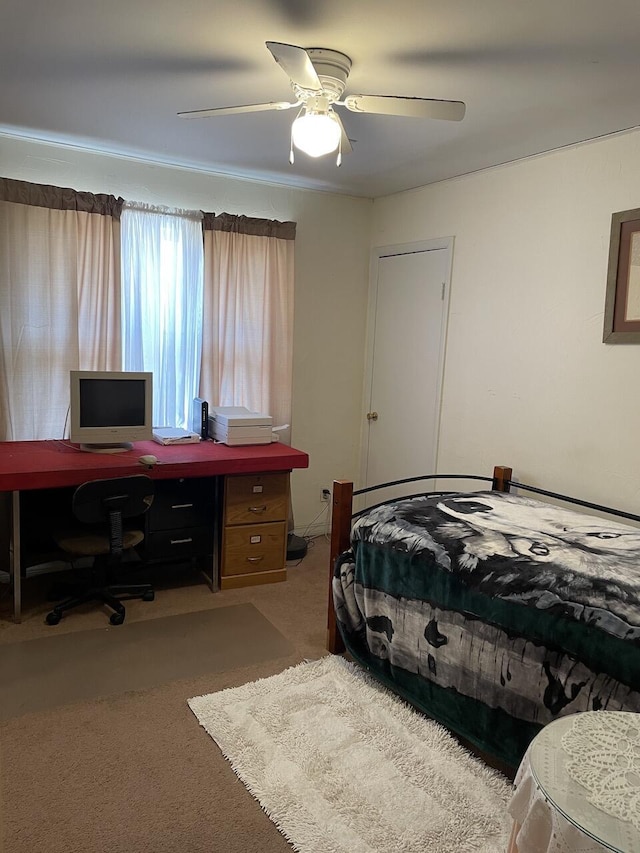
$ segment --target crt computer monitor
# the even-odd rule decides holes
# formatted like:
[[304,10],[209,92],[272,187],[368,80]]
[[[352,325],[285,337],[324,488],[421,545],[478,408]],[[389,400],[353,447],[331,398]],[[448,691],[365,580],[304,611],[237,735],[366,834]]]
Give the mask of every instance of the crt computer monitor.
[[131,450],[133,442],[152,439],[152,372],[86,371],[75,370],[70,372],[70,441],[80,444],[82,450],[107,453]]

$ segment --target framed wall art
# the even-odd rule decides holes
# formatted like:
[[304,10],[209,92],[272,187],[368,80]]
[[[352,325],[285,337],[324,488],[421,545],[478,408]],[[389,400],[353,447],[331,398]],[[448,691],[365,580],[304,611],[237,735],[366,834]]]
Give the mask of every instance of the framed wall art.
[[640,209],[614,213],[612,217],[604,319],[603,343],[640,343]]

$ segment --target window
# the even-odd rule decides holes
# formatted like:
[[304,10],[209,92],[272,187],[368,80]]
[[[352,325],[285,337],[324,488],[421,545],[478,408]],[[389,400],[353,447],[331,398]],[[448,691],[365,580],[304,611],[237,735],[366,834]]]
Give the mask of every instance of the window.
[[165,212],[138,205],[124,208],[121,221],[122,265],[122,362],[124,370],[151,371],[154,375],[154,426],[190,427],[192,403],[199,390],[203,311],[203,247],[201,215],[191,212]]
[[290,423],[292,361],[295,223],[235,215],[172,210],[123,201],[117,197],[0,178],[0,440],[52,439],[66,436],[70,369],[151,371],[154,375],[154,425],[189,427],[194,396],[204,397],[212,405],[242,405],[271,415],[277,425]]

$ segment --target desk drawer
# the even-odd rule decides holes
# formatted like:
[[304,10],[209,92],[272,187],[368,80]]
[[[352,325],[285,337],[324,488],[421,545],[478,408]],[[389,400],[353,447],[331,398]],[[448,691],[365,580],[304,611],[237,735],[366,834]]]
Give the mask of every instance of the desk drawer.
[[213,526],[199,527],[165,530],[149,533],[145,540],[146,546],[146,559],[151,560],[162,560],[183,559],[205,555],[213,552]]
[[155,494],[153,502],[148,512],[148,526],[151,532],[209,525],[213,526],[214,521],[215,499],[214,480],[207,478],[189,480],[185,479],[155,481]]
[[281,569],[285,566],[286,554],[287,521],[272,523],[226,527],[224,533],[222,571],[223,576],[236,575]]
[[288,516],[289,506],[289,476],[288,472],[259,475],[237,476],[227,476],[225,482],[225,525],[250,524],[286,520]]

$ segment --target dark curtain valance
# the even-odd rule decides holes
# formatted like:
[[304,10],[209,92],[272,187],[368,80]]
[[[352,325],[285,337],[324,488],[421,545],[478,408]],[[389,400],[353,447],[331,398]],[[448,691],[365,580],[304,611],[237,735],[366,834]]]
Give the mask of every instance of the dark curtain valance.
[[282,222],[277,220],[271,220],[224,213],[218,215],[204,212],[203,217],[203,230],[215,230],[240,233],[255,236],[271,237],[288,240],[295,240],[296,223],[289,221]]
[[[111,216],[115,219],[120,219],[125,199],[111,195],[77,191],[73,189],[33,183],[6,178],[0,178],[0,200],[20,204],[63,210],[74,210]],[[203,217],[203,230],[215,230],[240,233],[255,236],[272,237],[288,240],[295,240],[296,223],[291,221],[284,222],[225,213],[219,214],[204,212]]]
[[124,200],[111,195],[86,192],[79,192],[70,188],[62,188],[5,178],[0,178],[0,200],[14,203],[61,210],[73,210],[110,216],[115,219],[120,218]]

